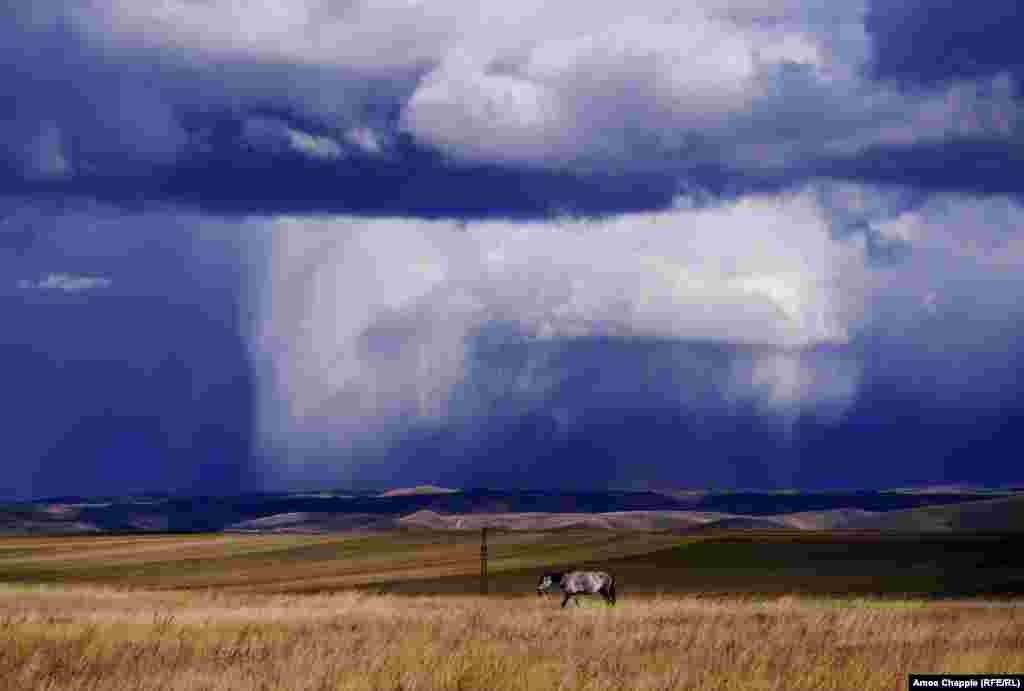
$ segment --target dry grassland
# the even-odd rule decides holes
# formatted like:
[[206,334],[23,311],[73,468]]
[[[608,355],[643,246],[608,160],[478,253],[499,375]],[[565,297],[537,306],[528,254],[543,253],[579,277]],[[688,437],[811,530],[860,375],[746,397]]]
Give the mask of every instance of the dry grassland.
[[902,689],[908,672],[1024,672],[1024,604],[1004,602],[938,602],[778,598],[763,600],[633,597],[610,609],[596,603],[561,611],[555,599],[458,596],[410,597],[351,592],[322,595],[227,594],[216,591],[135,591],[96,587],[12,586],[0,586],[0,689],[189,689],[338,689],[375,691],[429,689],[592,689],[714,689],[747,691],[761,689]]
[[[198,535],[0,538],[0,690],[229,689],[455,690],[766,689],[903,689],[909,672],[1024,673],[1024,601],[914,599],[927,593],[967,591],[963,584],[1005,584],[1009,593],[1024,579],[1020,542],[984,535],[952,539],[776,533],[695,536],[602,532],[496,533],[491,543],[492,597],[477,597],[478,535],[404,532],[310,536]],[[540,569],[569,563],[605,565],[619,578],[621,600],[614,609],[593,601],[577,609],[558,609],[559,600],[530,594]]]

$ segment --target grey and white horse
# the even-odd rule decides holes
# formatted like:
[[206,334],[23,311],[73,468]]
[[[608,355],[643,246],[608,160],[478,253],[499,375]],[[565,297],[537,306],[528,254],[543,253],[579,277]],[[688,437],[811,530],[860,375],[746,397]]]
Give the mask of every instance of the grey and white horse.
[[562,605],[563,609],[571,598],[579,607],[578,594],[600,594],[609,606],[615,605],[616,599],[615,578],[608,573],[600,571],[572,571],[548,573],[544,574],[540,579],[537,586],[538,595],[558,590],[564,594]]

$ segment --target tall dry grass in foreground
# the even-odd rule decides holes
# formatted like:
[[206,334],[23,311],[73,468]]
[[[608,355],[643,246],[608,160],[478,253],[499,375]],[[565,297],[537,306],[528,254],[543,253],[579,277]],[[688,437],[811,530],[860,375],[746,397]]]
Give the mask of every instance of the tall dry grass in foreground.
[[225,595],[214,592],[145,592],[90,588],[0,586],[0,688],[9,689],[552,689],[905,689],[907,672],[1024,672],[1024,605],[994,602],[940,603],[782,599],[763,601],[711,601],[680,597],[624,598],[614,610],[595,605],[561,611],[556,600],[544,598],[405,597],[350,593],[298,596]]

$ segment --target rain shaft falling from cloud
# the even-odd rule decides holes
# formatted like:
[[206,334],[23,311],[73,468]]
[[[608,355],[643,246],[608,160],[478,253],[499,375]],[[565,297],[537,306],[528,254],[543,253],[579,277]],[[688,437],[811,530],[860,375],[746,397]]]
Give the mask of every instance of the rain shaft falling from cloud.
[[[862,306],[867,273],[860,244],[832,238],[826,212],[810,191],[699,208],[684,204],[663,212],[626,215],[606,220],[567,219],[530,223],[495,221],[466,224],[403,219],[297,218],[278,221],[271,230],[270,271],[255,342],[264,393],[260,424],[266,440],[278,447],[299,439],[300,449],[315,439],[340,448],[379,443],[400,428],[484,416],[491,401],[474,398],[472,410],[452,393],[510,363],[476,361],[480,337],[546,345],[548,349],[582,339],[718,343],[746,348],[752,354],[717,376],[722,401],[756,399],[769,409],[798,410],[807,405],[845,406],[856,392],[857,368],[808,360],[800,353],[819,345],[845,343]],[[483,396],[498,399],[513,393],[543,400],[559,382],[574,375],[574,363],[561,358],[556,368],[542,359],[517,365],[517,374]],[[685,406],[688,392],[680,390],[676,404]]]

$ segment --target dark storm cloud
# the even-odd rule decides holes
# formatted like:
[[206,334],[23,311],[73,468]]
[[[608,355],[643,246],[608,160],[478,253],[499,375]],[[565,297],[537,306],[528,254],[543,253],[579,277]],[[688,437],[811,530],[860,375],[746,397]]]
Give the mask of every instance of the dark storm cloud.
[[[86,197],[127,206],[166,201],[228,214],[306,212],[440,216],[540,216],[566,212],[599,213],[666,206],[679,189],[669,175],[637,175],[625,181],[608,174],[581,175],[490,165],[458,166],[398,131],[397,116],[418,80],[413,67],[387,77],[353,74],[349,70],[233,57],[204,61],[153,50],[111,48],[85,34],[64,2],[5,8],[2,78],[15,97],[0,105],[0,192],[43,199]],[[29,235],[7,234],[4,239],[17,245]],[[358,125],[338,134],[346,123]],[[317,144],[332,154],[317,153]]]
[[258,483],[266,470],[281,484],[308,482],[609,485],[649,482],[768,485],[882,484],[915,480],[1000,479],[1018,420],[1023,283],[1021,70],[1006,2],[983,5],[811,0],[639,0],[629,5],[461,0],[251,3],[242,0],[42,1],[0,7],[0,81],[13,97],[0,102],[0,301],[5,416],[20,421],[10,443],[21,462],[2,481],[24,494],[191,487],[221,492]]
[[[507,332],[497,333],[492,332],[475,337],[467,375],[452,394],[452,406],[460,411],[436,423],[417,425],[384,450],[387,463],[373,456],[354,462],[353,480],[362,483],[388,482],[382,471],[404,478],[430,477],[469,486],[558,486],[587,488],[631,485],[644,479],[655,485],[685,482],[708,486],[762,485],[779,481],[793,471],[791,460],[779,454],[768,460],[768,448],[783,443],[785,421],[759,415],[752,401],[730,401],[718,386],[738,359],[750,356],[746,349],[719,345],[639,339],[589,338],[539,343]],[[543,389],[521,387],[523,377],[551,380]],[[745,434],[723,436],[722,431],[742,427]]]
[[[853,488],[888,487],[926,482],[1003,483],[1016,479],[1014,468],[1024,403],[1019,389],[1003,390],[998,402],[987,394],[1024,375],[1024,360],[1003,352],[976,353],[970,369],[985,382],[956,401],[933,399],[933,386],[947,376],[948,363],[940,358],[921,359],[910,342],[894,343],[884,334],[874,334],[847,346],[812,349],[798,355],[807,364],[833,369],[838,363],[863,363],[858,395],[836,420],[819,406],[792,417],[763,408],[756,399],[724,395],[719,383],[741,362],[771,354],[733,345],[635,339],[583,339],[542,343],[508,337],[474,352],[473,365],[457,391],[468,414],[413,424],[389,444],[337,452],[320,465],[314,450],[298,476],[307,481],[374,487],[434,481],[456,486],[609,488],[663,486]],[[546,376],[558,382],[540,393],[521,389],[516,378]],[[1024,334],[1018,331],[1004,346],[1019,348]]]
[[0,417],[5,423],[6,462],[0,484],[2,496],[91,495],[146,491],[234,492],[261,483],[260,463],[252,459],[254,390],[244,338],[246,317],[241,297],[242,271],[234,230],[191,217],[160,213],[130,214],[107,206],[68,204],[62,211],[22,200],[7,207],[9,217],[32,223],[37,232],[27,246],[16,250],[0,248],[0,320],[0,377],[5,383],[0,398]]
[[[665,172],[612,173],[546,170],[483,163],[453,164],[438,152],[418,146],[408,134],[395,134],[386,157],[370,156],[343,143],[327,147],[328,155],[287,148],[291,143],[278,132],[263,132],[261,142],[246,124],[254,120],[268,122],[261,113],[241,121],[230,114],[190,119],[201,148],[184,152],[174,165],[153,165],[144,172],[114,170],[107,173],[46,180],[28,178],[13,171],[0,172],[0,183],[8,192],[45,199],[85,197],[124,206],[140,208],[152,203],[171,203],[220,215],[326,213],[372,216],[408,215],[426,218],[536,218],[570,214],[601,215],[667,207],[691,189],[721,197],[735,197],[744,193],[785,188],[789,183],[783,176],[747,174],[708,164],[690,171],[696,183]],[[295,129],[315,147],[317,137],[334,144],[307,125],[305,129]],[[295,122],[283,115],[274,122]]]
[[866,22],[867,29],[874,39],[875,47],[872,69],[879,78],[904,80],[911,83],[936,83],[960,79],[981,77],[1007,72],[1015,76],[1019,94],[1024,72],[1024,47],[1020,40],[1022,24],[1019,3],[1014,0],[989,0],[979,3],[966,3],[953,0],[872,0]]
[[[291,481],[373,484],[443,481],[451,484],[603,486],[638,484],[861,486],[947,480],[990,482],[1010,477],[1010,426],[1021,410],[1021,313],[1024,211],[1012,197],[925,194],[915,187],[824,183],[801,191],[608,219],[453,223],[407,219],[281,218],[269,230],[274,246],[255,342],[261,437]],[[984,458],[971,460],[970,449],[984,449]]]
[[980,195],[1021,195],[1024,190],[1020,181],[1024,179],[1024,136],[1017,134],[1012,141],[979,140],[900,147],[874,148],[848,159],[823,163],[819,169],[823,175],[844,179],[876,182],[881,184],[910,185],[925,191],[938,192],[962,192]]
[[600,214],[669,206],[679,191],[679,183],[670,176],[654,174],[623,177],[606,174],[577,175],[567,172],[516,169],[492,165],[451,166],[435,153],[418,148],[407,136],[400,136],[385,161],[353,154],[340,161],[311,159],[293,151],[276,154],[228,147],[218,155],[200,157],[169,172],[157,193],[182,204],[197,206],[210,212],[231,214],[260,213],[268,214],[316,212],[361,215],[407,215],[425,217],[539,217],[567,213]]
[[[20,323],[19,333],[0,344],[1,370],[9,391],[0,404],[5,421],[18,421],[17,431],[8,427],[6,446],[11,465],[5,470],[5,491],[16,490],[21,496],[96,495],[149,491],[235,492],[260,482],[250,459],[252,390],[243,344],[231,330],[212,321],[214,309],[223,316],[224,306],[211,306],[207,297],[203,317],[187,305],[175,306],[132,297],[71,299],[49,298],[47,304],[14,304],[14,298],[3,298],[3,315]],[[178,301],[184,302],[178,285]]]
[[129,174],[172,162],[184,144],[184,135],[172,108],[160,95],[166,78],[158,59],[147,55],[110,54],[84,36],[74,23],[72,5],[47,0],[39,3],[17,3],[5,5],[0,20],[3,24],[0,74],[10,97],[0,107],[0,121],[3,125],[2,143],[8,172],[16,172],[22,180],[58,182],[70,178]]
[[[85,196],[127,205],[162,200],[232,215],[316,212],[437,217],[551,216],[563,213],[603,214],[667,207],[675,195],[697,189],[727,198],[793,186],[812,176],[900,182],[928,188],[973,190],[991,183],[994,191],[1019,193],[1020,106],[1011,94],[1019,87],[1019,56],[1008,37],[1007,2],[961,14],[950,5],[873,3],[868,13],[858,2],[707,0],[684,12],[655,0],[644,1],[629,13],[550,7],[493,8],[501,23],[474,3],[382,4],[311,2],[243,9],[232,1],[137,6],[117,0],[82,5],[50,0],[2,9],[0,77],[15,96],[0,107],[0,188],[9,193],[46,197]],[[936,60],[954,28],[968,37],[953,43],[973,59]],[[999,165],[1005,174],[980,183],[972,171]],[[965,159],[958,173],[944,162]]]
[[1021,120],[1024,79],[1024,44],[1020,42],[1021,24],[1019,3],[1014,0],[997,0],[975,4],[952,0],[928,1],[871,0],[864,24],[873,44],[869,69],[875,80],[898,84],[905,90],[933,89],[974,81],[1002,91],[1011,118],[1003,136],[968,137],[951,141],[933,141],[887,147],[874,146],[846,160],[821,162],[819,169],[823,174],[854,179],[909,185],[931,190],[960,190],[976,194],[1021,194],[1024,173],[1024,135]]

